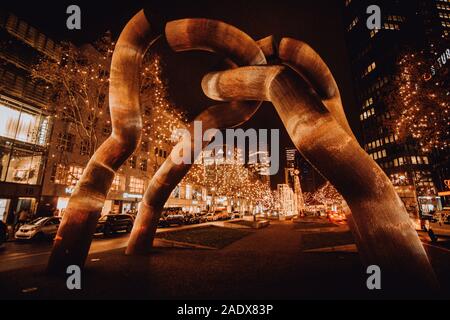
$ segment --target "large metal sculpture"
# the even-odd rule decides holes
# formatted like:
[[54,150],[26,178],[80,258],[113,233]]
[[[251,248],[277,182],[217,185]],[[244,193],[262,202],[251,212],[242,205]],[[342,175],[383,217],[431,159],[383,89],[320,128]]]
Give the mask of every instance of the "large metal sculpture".
[[[272,36],[256,42],[238,29],[221,22],[204,19],[186,19],[168,23],[165,30],[166,40],[175,51],[206,50],[222,54],[234,69],[206,75],[202,83],[205,94],[215,100],[231,102],[207,108],[197,119],[203,121],[203,130],[236,126],[248,120],[260,106],[259,102],[246,103],[245,101],[272,101],[295,145],[305,158],[330,180],[347,201],[353,213],[352,230],[356,237],[359,251],[365,263],[379,265],[394,283],[403,283],[417,287],[435,287],[434,274],[422,245],[409,220],[408,214],[388,178],[373,160],[361,149],[353,135],[346,119],[337,85],[329,69],[316,52],[302,42],[286,38],[275,46]],[[94,229],[115,172],[134,150],[140,138],[141,122],[139,99],[139,70],[143,55],[154,38],[145,14],[141,11],[127,24],[117,43],[111,67],[110,102],[113,130],[111,137],[100,147],[89,163],[71,198],[55,242],[48,266],[49,270],[63,270],[70,264],[84,265]],[[185,136],[152,179],[142,201],[126,254],[140,254],[149,252],[162,208],[170,193],[189,169],[190,164],[177,164],[171,159],[191,137]],[[266,56],[273,56],[284,65],[266,66]],[[194,158],[198,155],[191,149]]]
[[[134,151],[140,140],[142,127],[142,121],[139,97],[140,68],[143,58],[150,45],[160,36],[153,32],[150,24],[142,10],[130,20],[122,32],[117,42],[112,61],[110,77],[110,108],[112,120],[112,134],[100,147],[89,162],[68,203],[61,225],[57,233],[47,268],[49,272],[64,272],[68,265],[84,266],[96,225],[116,171]],[[231,67],[266,63],[265,55],[250,37],[236,28],[218,21],[204,19],[175,20],[166,26],[166,38],[176,52],[196,49],[216,52],[231,59],[226,60]],[[182,148],[183,144],[190,142],[186,135],[151,180],[139,209],[139,213],[131,235],[127,253],[144,253],[150,249],[162,208],[174,187],[178,184],[189,169],[189,164],[176,165],[172,159],[173,153]],[[200,114],[196,120],[203,122],[203,130],[237,126],[248,120],[257,110],[261,103],[249,102],[224,104],[210,107]],[[192,148],[193,159],[197,156]],[[190,125],[189,130],[194,130]]]

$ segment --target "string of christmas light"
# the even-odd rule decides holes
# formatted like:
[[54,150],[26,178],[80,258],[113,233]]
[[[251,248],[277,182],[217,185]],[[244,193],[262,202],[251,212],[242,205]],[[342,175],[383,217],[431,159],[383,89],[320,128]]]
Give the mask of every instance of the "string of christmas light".
[[344,199],[341,194],[337,191],[331,183],[327,181],[323,186],[316,191],[312,193],[308,192],[303,193],[306,206],[311,206],[316,204],[327,205],[339,205],[343,203]]
[[448,71],[434,74],[431,73],[431,67],[433,63],[433,55],[431,58],[423,51],[417,53],[404,55],[400,60],[398,64],[399,68],[399,73],[397,79],[393,82],[396,89],[389,97],[391,119],[387,122],[388,126],[396,135],[399,141],[404,141],[409,138],[416,140],[424,152],[431,152],[436,149],[443,150],[449,148],[450,128],[450,109],[449,102],[450,98],[448,88],[446,84],[448,85]]
[[234,200],[241,199],[246,200],[256,205],[260,205],[264,208],[269,209],[273,209],[275,200],[269,185],[261,181],[254,172],[250,171],[236,156],[229,159],[223,159],[217,158],[213,162],[201,160],[194,164],[188,173],[183,179],[182,183],[194,185],[206,188],[213,197],[225,196]]
[[[43,57],[34,67],[32,71],[33,78],[38,81],[44,81],[51,97],[51,101],[49,110],[55,120],[63,120],[72,124],[81,144],[86,148],[86,155],[91,156],[109,133],[111,128],[108,105],[109,70],[115,45],[110,34],[107,34],[91,45],[86,45],[78,48],[69,43],[62,43],[59,62],[49,57]],[[147,154],[149,158],[156,154],[155,150],[164,150],[167,154],[173,144],[171,139],[172,133],[175,129],[183,126],[187,118],[169,101],[167,84],[163,80],[161,61],[160,55],[155,54],[145,56],[143,64],[141,79],[141,94],[143,121],[142,146],[148,143]],[[105,134],[101,134],[103,125]]]

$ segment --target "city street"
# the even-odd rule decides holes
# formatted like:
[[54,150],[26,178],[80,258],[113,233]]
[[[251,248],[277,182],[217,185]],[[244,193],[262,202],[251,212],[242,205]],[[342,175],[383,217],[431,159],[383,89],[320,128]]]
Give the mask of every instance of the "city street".
[[[1,272],[39,265],[44,265],[48,259],[52,245],[51,241],[47,241],[11,241],[6,243],[0,250],[0,272]],[[90,254],[99,253],[116,249],[125,248],[128,242],[129,234],[124,233],[122,232],[109,237],[106,237],[101,234],[94,235],[94,240],[92,243],[90,250]],[[159,228],[156,233],[167,232],[189,228],[194,228],[206,225],[222,225],[223,223],[219,222],[196,225],[192,225],[164,228]],[[160,247],[167,246],[167,244],[162,242],[160,239],[155,239],[155,247]]]
[[[346,225],[334,225],[325,220],[319,220],[312,222],[272,222],[269,227],[257,230],[249,230],[246,236],[219,250],[205,250],[200,248],[170,247],[165,240],[157,239],[154,251],[151,255],[142,257],[125,257],[122,251],[129,237],[125,234],[106,239],[94,239],[82,279],[82,291],[67,291],[64,278],[45,276],[43,272],[50,244],[31,244],[9,243],[0,256],[1,262],[0,281],[3,298],[29,298],[50,299],[55,297],[74,298],[178,298],[196,298],[200,299],[215,298],[268,298],[277,299],[326,297],[331,298],[382,298],[382,292],[369,292],[365,286],[366,275]],[[443,289],[448,297],[450,256],[447,240],[435,245],[425,244]],[[193,230],[189,227],[172,228],[172,231]],[[196,229],[209,226],[194,226]]]

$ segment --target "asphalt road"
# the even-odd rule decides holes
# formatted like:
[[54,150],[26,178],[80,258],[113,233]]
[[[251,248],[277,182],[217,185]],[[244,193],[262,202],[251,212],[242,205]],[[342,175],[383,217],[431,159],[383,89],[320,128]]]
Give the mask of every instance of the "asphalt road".
[[[46,264],[49,257],[52,246],[52,242],[50,240],[37,242],[29,240],[30,241],[15,241],[7,242],[4,246],[0,248],[0,272],[18,269],[28,267]],[[95,234],[89,253],[92,254],[118,249],[124,248],[127,246],[129,234],[123,233],[119,233],[106,238],[100,234]],[[214,222],[195,225],[191,225],[163,228],[158,228],[157,233],[197,227],[212,224],[220,225],[222,222]],[[158,245],[159,240],[155,238],[155,245]]]
[[[312,238],[305,236],[314,229],[302,230],[291,222],[273,222],[269,227],[252,232],[247,236],[219,250],[207,250],[187,248],[171,248],[157,247],[150,256],[124,256],[123,249],[129,236],[125,234],[109,238],[96,238],[93,242],[82,278],[82,290],[74,291],[67,290],[65,278],[47,276],[43,273],[41,264],[45,264],[51,247],[50,243],[29,244],[9,243],[0,256],[0,298],[39,299],[78,299],[118,299],[123,298],[134,299],[246,299],[359,298],[386,298],[385,292],[369,292],[365,285],[367,277],[357,252],[350,250],[323,252],[305,252],[307,242],[311,242]],[[450,251],[439,243],[437,245],[425,244],[443,288],[443,297],[449,297],[450,279],[448,273],[450,269]],[[323,233],[321,237],[326,237],[331,233]]]
[[[42,241],[38,242],[28,241],[23,241],[17,242],[15,241],[6,243],[3,248],[0,249],[0,272],[38,265],[45,264],[48,259],[52,245],[51,241]],[[121,233],[111,237],[107,238],[100,236],[96,236],[91,246],[90,253],[97,253],[125,247],[128,241],[128,234]]]
[[[257,299],[364,298],[374,299],[420,295],[422,291],[417,292],[403,291],[398,296],[384,290],[377,292],[368,291],[366,285],[367,276],[356,250],[338,249],[326,252],[307,252],[311,245],[334,245],[328,240],[336,238],[332,233],[345,231],[345,227],[323,233],[310,228],[303,230],[293,222],[274,222],[266,228],[251,231],[247,236],[221,249],[211,250],[157,246],[150,256],[124,256],[123,251],[127,238],[125,234],[106,239],[100,238],[95,239],[83,273],[81,290],[67,290],[66,277],[50,276],[45,274],[40,263],[45,263],[51,244],[22,244],[10,243],[0,257],[1,268],[13,268],[14,270],[0,271],[0,298],[13,299],[180,299]],[[426,247],[443,288],[441,298],[448,297],[450,285],[448,273],[450,267],[449,250],[438,245],[431,247],[428,243]],[[317,232],[321,233],[320,237],[306,236]],[[19,264],[29,266],[20,269]]]

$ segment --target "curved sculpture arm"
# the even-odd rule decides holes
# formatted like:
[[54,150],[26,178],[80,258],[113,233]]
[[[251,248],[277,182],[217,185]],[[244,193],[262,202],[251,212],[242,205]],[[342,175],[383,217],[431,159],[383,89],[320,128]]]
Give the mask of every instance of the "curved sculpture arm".
[[316,95],[312,94],[308,83],[294,71],[282,66],[261,66],[259,67],[246,67],[222,72],[212,73],[204,77],[202,84],[205,94],[211,98],[224,101],[246,99],[264,99],[272,102],[296,147],[336,188],[343,196],[351,209],[356,226],[361,235],[357,245],[366,265],[380,265],[386,286],[400,285],[416,288],[420,287],[436,288],[436,280],[424,249],[404,207],[389,179],[377,164],[341,126]]
[[[234,27],[219,21],[204,19],[183,19],[170,22],[166,25],[166,39],[174,51],[201,50],[218,53],[227,58],[231,66],[240,65],[267,64],[264,54],[256,42],[243,32]],[[125,254],[145,254],[150,252],[163,207],[173,190],[186,174],[192,165],[191,163],[175,163],[172,158],[182,149],[184,144],[188,144],[184,150],[190,150],[192,160],[197,159],[199,151],[208,145],[210,141],[203,141],[200,150],[195,149],[192,123],[189,128],[190,137],[183,137],[182,141],[177,144],[163,164],[157,171],[151,180],[140,205],[135,223],[131,233],[129,242]],[[214,128],[220,129],[234,127],[243,123],[250,119],[260,106],[261,102],[240,102],[213,106],[207,109],[197,117],[196,121],[202,121],[202,127],[204,131]]]
[[279,44],[278,55],[280,59],[302,75],[321,98],[323,103],[332,114],[347,133],[354,137],[353,133],[348,123],[344,110],[339,89],[337,84],[329,68],[317,52],[307,44],[301,41],[289,38],[283,38]]
[[167,22],[165,30],[166,38],[170,46],[174,51],[178,52],[196,50],[202,50],[216,53],[230,59],[239,66],[246,65],[255,65],[266,64],[266,59],[263,52],[250,36],[233,26],[223,22],[215,20],[199,18],[183,19]]
[[141,62],[146,51],[154,36],[143,11],[139,11],[127,25],[121,34],[116,46],[112,60],[110,76],[110,106],[112,122],[112,134],[99,148],[91,158],[71,197],[56,236],[47,268],[51,272],[65,272],[67,265],[76,265],[83,267],[89,250],[95,228],[107,195],[113,181],[115,172],[134,151],[140,140],[142,124],[139,96]]

